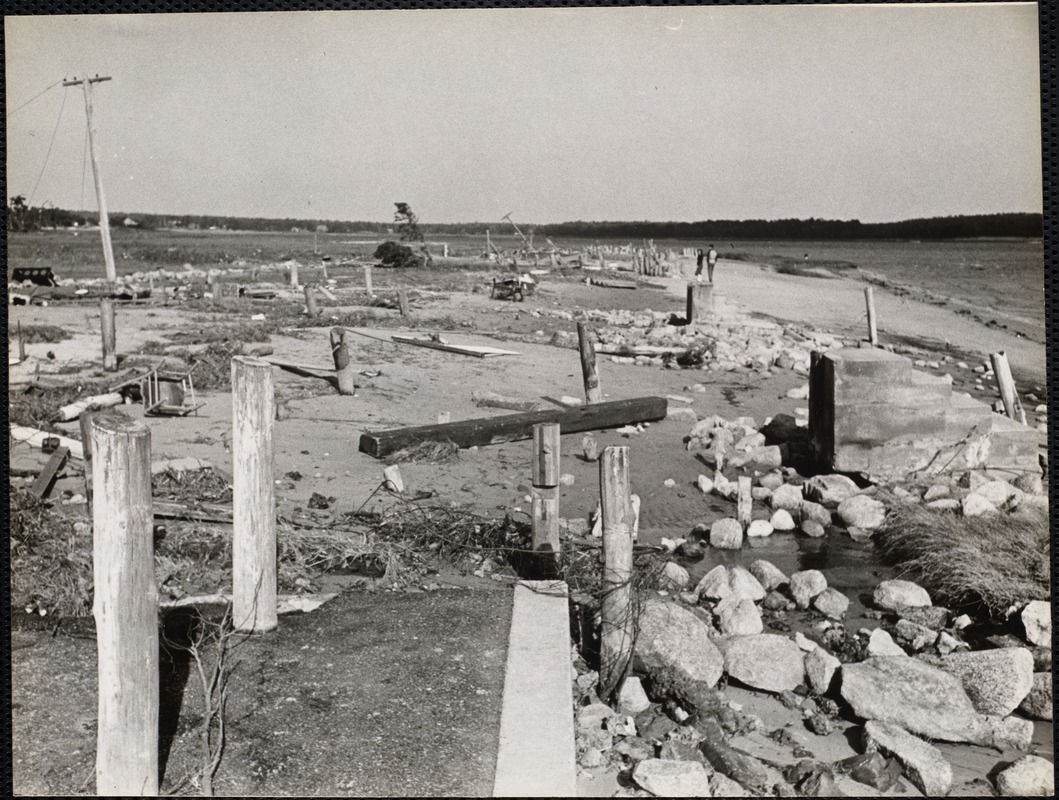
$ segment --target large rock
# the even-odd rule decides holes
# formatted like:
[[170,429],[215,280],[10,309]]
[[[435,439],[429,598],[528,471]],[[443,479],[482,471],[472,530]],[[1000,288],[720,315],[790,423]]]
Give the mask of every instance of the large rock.
[[729,572],[728,578],[732,596],[741,599],[747,599],[753,601],[758,601],[764,599],[766,592],[763,586],[753,574],[741,566],[735,566]]
[[789,583],[789,577],[767,560],[760,559],[754,561],[750,566],[750,572],[766,590],[770,591],[778,587]]
[[802,487],[789,484],[784,484],[774,489],[770,498],[770,505],[775,510],[783,509],[789,512],[800,510],[803,499]]
[[713,523],[710,530],[709,541],[711,546],[722,549],[740,549],[742,545],[743,533],[742,526],[735,518],[720,518]]
[[811,688],[817,695],[824,695],[829,691],[835,674],[841,665],[840,659],[821,647],[816,647],[805,654],[804,661],[805,671]]
[[671,561],[664,565],[661,577],[660,582],[667,590],[679,592],[686,587],[690,580],[690,576],[687,570],[683,566]]
[[861,494],[848,497],[839,504],[836,512],[843,523],[847,527],[855,527],[866,530],[874,530],[882,526],[885,519],[885,507],[882,502],[866,495]]
[[633,780],[641,787],[656,796],[663,797],[711,797],[710,784],[704,765],[698,761],[684,761],[649,758],[638,763],[633,771]]
[[914,582],[898,579],[882,581],[875,590],[873,596],[873,601],[876,606],[885,610],[896,611],[909,607],[920,607],[931,606],[931,599],[927,591]]
[[721,633],[727,636],[746,636],[762,633],[763,625],[760,613],[752,600],[746,599],[738,599],[733,596],[720,602],[715,609],[717,616],[717,623]]
[[985,717],[977,712],[958,678],[915,658],[904,656],[872,657],[863,662],[843,665],[841,671],[841,695],[859,718],[893,723],[915,734],[936,740],[993,745],[1027,746],[1032,735],[1032,723],[1014,718]]
[[1018,490],[1010,484],[1002,480],[995,480],[986,483],[978,487],[974,492],[977,495],[984,498],[994,506],[998,508],[1002,506],[1018,494]]
[[812,502],[804,501],[800,509],[801,516],[800,518],[803,523],[807,520],[813,520],[825,527],[831,524],[832,520],[831,512],[822,505]]
[[1033,657],[1029,650],[1024,648],[1003,648],[990,650],[950,654],[941,658],[940,665],[945,671],[958,677],[977,711],[983,714],[1006,716],[1016,709],[1033,688]]
[[728,571],[724,565],[718,565],[706,573],[694,589],[697,596],[715,600],[722,600],[731,594]]
[[830,587],[829,587],[812,599],[812,603],[813,607],[831,619],[842,619],[845,615],[850,603],[849,599],[842,593]]
[[1019,711],[1032,719],[1052,721],[1053,717],[1053,689],[1052,674],[1048,672],[1035,672],[1033,679],[1033,685],[1029,693],[1019,706]]
[[803,609],[807,609],[813,599],[827,588],[826,577],[819,570],[804,570],[793,573],[790,578],[790,590],[793,598],[798,606]]
[[843,475],[833,474],[815,476],[806,482],[804,492],[806,499],[819,503],[830,508],[835,508],[843,501],[861,491],[857,485],[849,478]]
[[937,748],[894,724],[873,720],[865,724],[865,746],[867,751],[878,751],[897,758],[910,781],[928,797],[947,795],[951,789],[953,776],[951,767]]
[[1035,796],[1055,796],[1054,779],[1054,766],[1052,762],[1040,757],[1031,755],[1023,757],[997,775],[996,780],[996,788],[1000,796],[1022,797]]
[[774,531],[784,532],[794,530],[796,526],[796,524],[790,512],[785,509],[778,509],[773,514],[768,523]]
[[623,682],[618,697],[619,710],[624,714],[635,715],[650,708],[651,703],[644,690],[639,677],[635,676],[629,676]]
[[748,636],[735,636],[717,641],[724,655],[724,668],[729,676],[750,687],[776,693],[792,690],[803,682],[805,676],[802,652],[792,640],[775,634],[760,634]]
[[871,632],[867,646],[867,651],[870,656],[897,657],[906,656],[905,651],[896,643],[888,632],[881,628],[877,628]]
[[1037,600],[1028,603],[1021,613],[1020,617],[1024,627],[1026,640],[1032,644],[1051,649],[1052,643],[1051,607],[1049,602]]
[[652,597],[644,603],[639,616],[634,652],[635,663],[639,671],[649,674],[668,670],[677,678],[706,689],[714,688],[724,671],[724,658],[710,639],[708,626],[692,612],[673,603]]
[[963,498],[961,502],[962,513],[966,517],[989,515],[998,513],[997,508],[985,498],[975,493],[970,493]]
[[746,532],[746,536],[752,538],[761,538],[769,536],[773,533],[774,529],[772,525],[768,520],[752,520],[748,526]]
[[895,629],[895,634],[899,642],[907,646],[913,651],[918,652],[936,643],[939,637],[938,632],[933,629],[907,620],[903,618],[898,620]]

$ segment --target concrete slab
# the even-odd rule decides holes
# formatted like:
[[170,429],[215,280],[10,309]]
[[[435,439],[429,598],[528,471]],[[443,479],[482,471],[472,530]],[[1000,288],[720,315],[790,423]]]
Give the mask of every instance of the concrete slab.
[[515,589],[502,708],[499,744],[493,794],[497,797],[573,797],[577,793],[567,584],[560,581],[523,581]]

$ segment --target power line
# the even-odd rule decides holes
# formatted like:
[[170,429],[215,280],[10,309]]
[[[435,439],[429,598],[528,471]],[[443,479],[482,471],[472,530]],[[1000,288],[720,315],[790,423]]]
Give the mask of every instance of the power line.
[[28,105],[51,89],[63,82],[60,80],[47,87],[36,95],[14,109],[5,113],[10,116]]
[[64,90],[62,103],[61,103],[57,119],[41,171],[27,201],[27,205],[31,204],[33,198],[45,171],[55,139],[65,104],[67,94]]

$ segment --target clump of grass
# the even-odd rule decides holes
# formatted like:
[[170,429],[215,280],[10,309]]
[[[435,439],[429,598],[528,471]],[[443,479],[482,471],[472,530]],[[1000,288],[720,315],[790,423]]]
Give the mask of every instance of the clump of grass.
[[26,391],[15,394],[9,392],[9,419],[12,424],[28,426],[50,431],[55,431],[52,421],[60,408],[86,396],[100,394],[105,390],[105,383],[85,382],[79,384],[52,388],[32,387]]
[[[72,338],[71,334],[61,327],[52,325],[21,325],[21,332],[24,343],[28,344],[37,343],[55,343]],[[18,327],[9,327],[9,341],[18,341]]]
[[951,607],[985,612],[999,621],[1010,606],[1032,600],[1046,600],[1051,596],[1050,583],[1049,529],[1047,512],[1038,509],[978,517],[964,517],[915,505],[898,505],[889,514],[886,525],[873,539],[888,560],[901,565],[908,574],[928,590],[937,603]]
[[210,469],[182,472],[168,471],[152,476],[152,493],[153,497],[170,499],[189,504],[201,502],[218,503],[230,503],[232,499],[232,488],[225,479]]
[[385,460],[387,464],[412,463],[426,463],[435,464],[448,462],[458,457],[459,446],[450,441],[426,441],[401,449],[389,455]]

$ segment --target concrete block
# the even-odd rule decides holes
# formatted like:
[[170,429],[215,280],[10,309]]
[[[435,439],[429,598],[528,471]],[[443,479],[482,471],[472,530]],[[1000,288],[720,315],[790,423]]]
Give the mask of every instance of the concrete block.
[[855,378],[865,378],[885,383],[901,383],[911,381],[911,374],[913,370],[912,362],[903,356],[880,349],[843,348],[839,350],[828,350],[821,358],[833,362],[836,379]]

